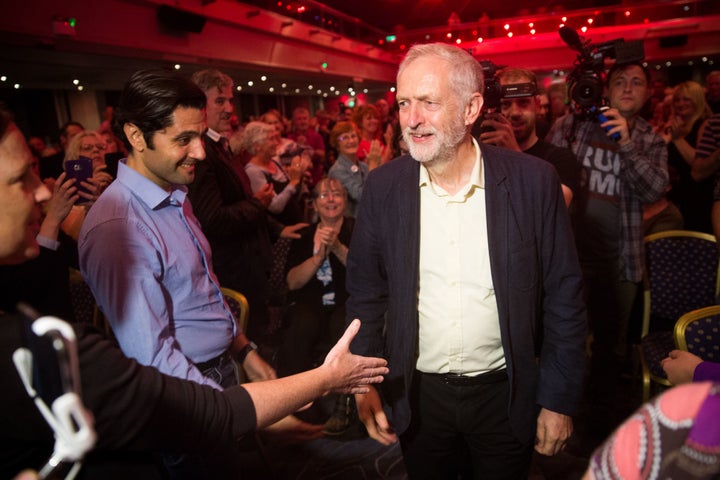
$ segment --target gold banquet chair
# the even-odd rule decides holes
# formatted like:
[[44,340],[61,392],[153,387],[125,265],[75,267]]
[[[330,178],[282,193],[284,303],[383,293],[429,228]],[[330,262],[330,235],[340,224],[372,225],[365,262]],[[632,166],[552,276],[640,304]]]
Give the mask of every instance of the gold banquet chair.
[[673,329],[679,318],[688,312],[717,303],[719,272],[717,242],[713,235],[699,232],[680,230],[671,230],[650,235],[644,238],[645,251],[643,320],[640,345],[641,353],[643,401],[648,401],[653,383],[666,388],[671,386],[659,362],[676,346],[673,339]]
[[244,332],[246,331],[247,327],[249,311],[249,305],[245,296],[235,290],[225,287],[221,287],[221,292],[231,312],[238,323],[238,327]]
[[69,268],[69,280],[70,302],[75,319],[78,323],[90,324],[104,332],[109,339],[112,335],[112,331],[103,314],[98,307],[95,299],[90,288],[85,281],[80,271],[74,268]]
[[[221,292],[224,299],[235,319],[239,330],[240,330],[246,333],[249,315],[249,303],[244,295],[237,291],[227,287],[221,287]],[[248,381],[247,377],[241,365],[237,363],[237,367],[240,383]]]
[[705,361],[720,363],[720,305],[714,305],[692,311],[680,317],[675,326],[674,333],[675,343],[678,349],[687,351],[699,357]]
[[[249,303],[244,295],[233,289],[226,287],[221,287],[221,292],[225,301],[236,320],[238,328],[244,332],[246,331],[249,315]],[[244,444],[245,448],[249,448],[254,447],[268,472],[273,472],[272,465],[269,458],[267,450],[258,432],[256,432],[249,441],[249,444]],[[240,384],[247,382],[248,378],[243,369],[242,365],[236,362],[239,380]]]

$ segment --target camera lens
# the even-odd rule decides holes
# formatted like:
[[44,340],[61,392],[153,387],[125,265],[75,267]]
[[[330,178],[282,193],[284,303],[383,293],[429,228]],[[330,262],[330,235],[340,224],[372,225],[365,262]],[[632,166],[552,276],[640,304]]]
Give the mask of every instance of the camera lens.
[[571,87],[571,97],[581,108],[587,108],[599,104],[602,98],[603,86],[601,78],[592,72],[584,75]]

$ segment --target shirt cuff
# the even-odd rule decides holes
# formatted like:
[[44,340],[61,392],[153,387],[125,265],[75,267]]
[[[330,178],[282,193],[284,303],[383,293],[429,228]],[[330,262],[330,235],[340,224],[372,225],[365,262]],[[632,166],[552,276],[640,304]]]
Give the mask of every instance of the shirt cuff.
[[708,361],[704,361],[699,364],[696,367],[693,374],[693,381],[696,382],[709,381],[713,381],[717,382],[720,381],[720,364]]
[[53,251],[57,251],[61,244],[59,241],[46,237],[39,235],[35,238],[39,245],[43,247]]

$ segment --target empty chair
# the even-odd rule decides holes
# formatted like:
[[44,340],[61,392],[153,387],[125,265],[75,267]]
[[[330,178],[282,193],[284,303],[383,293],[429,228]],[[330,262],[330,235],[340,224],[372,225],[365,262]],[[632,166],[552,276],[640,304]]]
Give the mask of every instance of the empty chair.
[[652,382],[665,386],[670,386],[665,374],[660,365],[660,361],[674,348],[673,329],[678,319],[686,313],[715,303],[718,292],[718,254],[715,236],[703,233],[679,230],[671,230],[647,236],[644,241],[645,251],[644,296],[643,321],[641,336],[641,356],[643,387],[643,401],[648,401]]

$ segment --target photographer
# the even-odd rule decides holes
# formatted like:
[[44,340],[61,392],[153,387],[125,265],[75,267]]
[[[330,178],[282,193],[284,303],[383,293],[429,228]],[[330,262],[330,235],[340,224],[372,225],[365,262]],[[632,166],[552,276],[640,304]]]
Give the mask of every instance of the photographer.
[[538,109],[539,103],[536,78],[532,71],[515,68],[506,68],[496,74],[503,93],[500,102],[500,114],[486,116],[481,125],[482,132],[479,138],[481,142],[524,152],[547,161],[554,166],[560,178],[566,206],[570,206],[574,193],[578,190],[580,181],[580,169],[573,152],[566,148],[557,147],[539,138],[536,131],[536,123],[539,118]]
[[593,333],[592,356],[588,396],[593,404],[593,419],[597,421],[595,433],[603,435],[614,427],[613,414],[613,402],[625,350],[625,337],[632,305],[642,276],[643,206],[661,198],[668,184],[667,151],[664,141],[639,114],[650,94],[648,71],[639,63],[616,63],[608,73],[606,91],[610,108],[604,112],[604,120],[594,113],[595,105],[581,105],[592,88],[581,91],[571,85],[577,111],[558,120],[550,130],[547,139],[554,145],[571,148],[584,170],[583,194],[588,195],[575,214],[575,237],[585,279],[587,306]]

